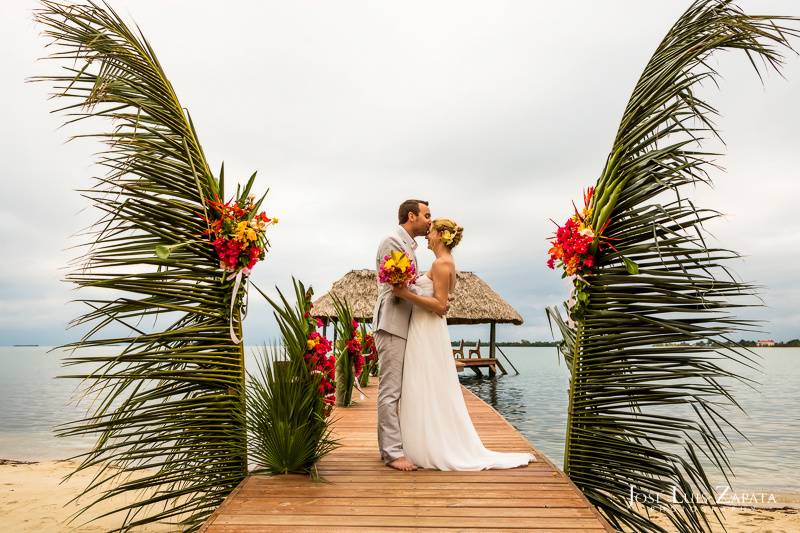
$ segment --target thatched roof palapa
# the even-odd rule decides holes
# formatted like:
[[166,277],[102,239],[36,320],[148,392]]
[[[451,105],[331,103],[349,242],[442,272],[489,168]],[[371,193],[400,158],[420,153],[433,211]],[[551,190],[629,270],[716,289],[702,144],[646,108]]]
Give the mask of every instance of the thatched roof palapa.
[[[524,322],[518,312],[502,298],[485,282],[472,272],[458,272],[456,285],[447,318],[447,323],[452,325],[461,324],[506,323],[520,325]],[[347,300],[353,309],[355,318],[360,321],[371,322],[374,305],[377,298],[378,290],[376,279],[376,271],[365,269],[351,271],[334,283],[330,291],[313,302],[312,315],[320,318],[335,319],[336,315],[331,294]]]

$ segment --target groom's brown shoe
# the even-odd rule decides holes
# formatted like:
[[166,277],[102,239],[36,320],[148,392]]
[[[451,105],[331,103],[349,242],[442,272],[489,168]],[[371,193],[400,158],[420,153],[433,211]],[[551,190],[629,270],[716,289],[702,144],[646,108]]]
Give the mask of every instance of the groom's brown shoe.
[[417,466],[415,465],[404,456],[402,456],[387,464],[390,467],[398,470],[405,471],[412,471],[417,470]]

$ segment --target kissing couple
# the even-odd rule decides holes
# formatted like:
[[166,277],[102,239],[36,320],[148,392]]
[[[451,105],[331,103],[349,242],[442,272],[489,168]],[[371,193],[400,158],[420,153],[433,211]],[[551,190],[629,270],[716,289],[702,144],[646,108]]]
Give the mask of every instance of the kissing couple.
[[378,296],[373,315],[373,326],[380,371],[377,405],[379,447],[383,463],[398,470],[415,470],[419,467],[442,470],[466,471],[513,468],[526,465],[536,459],[531,453],[508,453],[492,451],[484,447],[470,418],[458,378],[445,316],[449,308],[449,298],[455,288],[457,277],[452,251],[462,239],[463,228],[450,219],[432,219],[428,202],[414,199],[403,201],[398,210],[398,229],[381,241],[377,253],[376,265],[379,272],[382,259],[394,252],[404,252],[416,269],[416,237],[425,237],[428,249],[436,255],[429,272],[419,275],[413,285],[394,286],[379,282]]

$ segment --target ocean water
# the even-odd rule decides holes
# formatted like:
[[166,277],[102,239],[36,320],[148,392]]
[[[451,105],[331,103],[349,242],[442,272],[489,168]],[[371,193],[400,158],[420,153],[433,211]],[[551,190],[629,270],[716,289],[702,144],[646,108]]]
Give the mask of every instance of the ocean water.
[[[760,372],[737,365],[721,365],[758,382],[754,390],[737,382],[722,382],[745,410],[727,409],[722,411],[725,418],[748,438],[749,442],[732,430],[725,429],[733,447],[728,453],[734,474],[729,486],[740,494],[771,493],[792,495],[791,501],[799,501],[800,489],[800,414],[797,409],[800,392],[800,348],[754,349],[761,365]],[[471,371],[465,370],[461,382],[504,416],[537,448],[559,466],[563,466],[564,442],[569,377],[566,365],[554,348],[501,348],[521,373],[517,376],[505,365],[510,374],[492,379],[470,377]],[[709,471],[711,481],[716,485],[728,485],[723,475],[715,475]]]
[[[800,348],[757,349],[762,358],[763,375],[750,370],[744,374],[761,382],[757,391],[733,384],[734,396],[746,410],[746,415],[735,409],[726,411],[726,418],[750,439],[750,444],[734,433],[730,435],[735,449],[729,453],[736,476],[731,483],[734,489],[742,491],[760,491],[799,494],[800,489],[800,417],[796,408],[800,391]],[[80,417],[86,409],[75,403],[78,380],[55,378],[69,372],[60,365],[61,353],[38,347],[0,347],[0,458],[19,460],[60,459],[76,455],[89,448],[91,440],[56,438],[52,429],[62,423]],[[553,348],[502,348],[521,373],[515,376],[507,364],[510,375],[491,378],[474,378],[468,369],[461,378],[462,383],[501,413],[542,452],[558,465],[562,465],[567,401],[568,374],[566,367]],[[249,370],[255,368],[256,348],[248,348],[247,362]],[[722,482],[721,476],[711,480]]]

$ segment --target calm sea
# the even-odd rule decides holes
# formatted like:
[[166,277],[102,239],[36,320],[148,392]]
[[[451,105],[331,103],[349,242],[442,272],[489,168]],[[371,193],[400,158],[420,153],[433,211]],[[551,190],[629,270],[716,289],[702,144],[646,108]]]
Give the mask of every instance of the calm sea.
[[[746,375],[762,382],[757,392],[734,384],[735,396],[748,413],[731,410],[727,412],[728,420],[750,437],[750,444],[734,433],[731,437],[735,450],[730,454],[736,475],[732,484],[735,490],[800,493],[800,417],[797,406],[800,389],[800,349],[783,348],[757,350],[762,357],[763,375],[749,370]],[[60,354],[41,347],[0,347],[0,458],[20,460],[38,460],[64,458],[86,450],[91,442],[84,440],[55,438],[51,430],[59,424],[78,417],[85,411],[74,403],[76,380],[53,379],[64,371],[59,364]],[[562,465],[567,398],[568,373],[554,348],[503,348],[520,373],[491,379],[471,377],[466,370],[461,382],[498,410],[542,452],[558,465]],[[252,364],[256,350],[249,349],[248,359]]]

